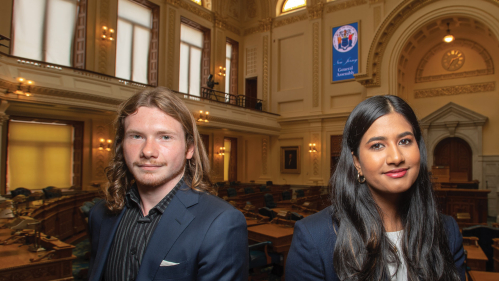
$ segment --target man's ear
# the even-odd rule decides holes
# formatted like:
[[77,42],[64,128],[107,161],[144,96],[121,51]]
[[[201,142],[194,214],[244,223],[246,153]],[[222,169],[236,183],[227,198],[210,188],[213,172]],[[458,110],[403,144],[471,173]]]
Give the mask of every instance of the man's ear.
[[362,175],[362,172],[360,162],[357,156],[356,157],[353,151],[351,152],[355,168],[357,169],[358,173]]
[[187,146],[186,154],[186,158],[187,160],[192,158],[194,153],[194,144],[191,144]]

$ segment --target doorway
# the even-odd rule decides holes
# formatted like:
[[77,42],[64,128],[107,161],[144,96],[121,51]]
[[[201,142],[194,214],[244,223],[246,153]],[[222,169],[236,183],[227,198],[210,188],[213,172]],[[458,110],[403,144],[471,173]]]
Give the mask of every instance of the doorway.
[[331,139],[330,143],[331,151],[330,171],[330,175],[331,177],[334,173],[338,164],[341,150],[342,135],[331,135]]
[[248,78],[246,79],[245,92],[246,99],[245,100],[245,107],[247,108],[251,108],[255,109],[256,108],[257,100],[257,79],[258,78],[254,77],[252,78]]
[[472,150],[468,143],[463,139],[456,137],[448,137],[439,142],[435,148],[434,153],[434,166],[449,166],[450,180],[453,181],[472,181]]
[[224,140],[225,153],[224,154],[224,181],[234,182],[237,181],[237,138],[233,138],[225,137]]

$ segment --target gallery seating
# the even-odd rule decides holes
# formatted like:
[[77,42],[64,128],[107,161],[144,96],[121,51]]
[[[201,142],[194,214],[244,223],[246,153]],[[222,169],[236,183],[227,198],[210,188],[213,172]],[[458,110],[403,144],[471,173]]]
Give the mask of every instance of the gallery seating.
[[289,191],[283,191],[282,194],[282,199],[285,200],[291,200],[292,198],[291,192]]
[[463,238],[466,237],[474,237],[478,238],[478,244],[486,255],[488,260],[486,264],[486,271],[493,271],[493,250],[492,246],[494,238],[499,238],[499,229],[487,226],[481,225],[477,225],[471,227],[463,228],[462,231]]
[[274,219],[275,218],[277,214],[271,209],[267,207],[262,207],[264,208],[260,208],[258,211],[259,214],[270,218],[270,220]]

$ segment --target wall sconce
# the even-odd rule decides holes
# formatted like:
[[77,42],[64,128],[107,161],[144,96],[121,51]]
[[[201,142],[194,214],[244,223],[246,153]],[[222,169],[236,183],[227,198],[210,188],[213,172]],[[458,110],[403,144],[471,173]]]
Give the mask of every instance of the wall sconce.
[[199,117],[197,121],[200,122],[209,122],[208,118],[209,114],[209,113],[207,110],[203,116],[203,112],[204,111],[200,110]]
[[[28,96],[28,97],[32,95],[31,92],[31,85],[35,84],[34,83],[34,82],[30,80],[26,80],[25,78],[19,77],[17,79],[19,83],[17,88],[18,89],[12,92],[8,90],[7,89],[6,94],[13,93],[13,94],[22,95]],[[26,83],[27,85],[23,84]]]
[[112,41],[114,40],[113,36],[114,32],[114,29],[108,29],[108,27],[107,26],[103,26],[102,29],[102,40],[108,40]]
[[220,76],[224,76],[225,78],[226,74],[226,68],[221,66],[219,67],[219,71],[218,75]]
[[98,149],[102,151],[102,150],[111,151],[111,147],[112,141],[111,139],[107,139],[107,147],[105,144],[106,140],[104,138],[100,138],[99,141],[100,142],[99,147]]
[[315,153],[318,152],[316,148],[316,144],[314,143],[310,143],[309,146],[309,153],[313,153],[311,152]]
[[217,154],[218,155],[224,156],[225,152],[225,147],[220,147],[219,153],[218,151]]
[[443,41],[447,43],[452,43],[450,42],[454,41],[455,37],[450,33],[450,26],[449,28],[450,23],[448,21],[447,23],[448,28],[447,30],[447,34],[443,39]]

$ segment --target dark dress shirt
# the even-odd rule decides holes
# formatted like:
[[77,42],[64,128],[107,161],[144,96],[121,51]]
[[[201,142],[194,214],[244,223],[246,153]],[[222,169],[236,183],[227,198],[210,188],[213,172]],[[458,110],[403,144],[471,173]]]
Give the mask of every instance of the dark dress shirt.
[[135,280],[139,270],[143,256],[149,241],[161,217],[179,188],[184,182],[182,178],[171,191],[153,208],[149,212],[147,216],[143,216],[140,195],[135,184],[126,195],[126,202],[127,208],[119,225],[110,250],[104,274],[106,281]]

